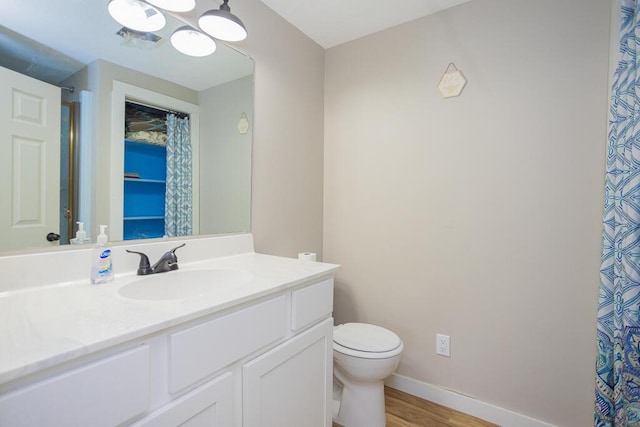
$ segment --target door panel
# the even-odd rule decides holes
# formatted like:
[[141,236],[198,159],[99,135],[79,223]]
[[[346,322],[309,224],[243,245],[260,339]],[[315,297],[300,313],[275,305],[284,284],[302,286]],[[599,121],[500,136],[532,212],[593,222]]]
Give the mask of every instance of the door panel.
[[47,233],[59,233],[59,190],[60,156],[60,89],[54,86],[4,68],[0,67],[0,81],[4,82],[0,87],[0,193],[6,202],[0,204],[0,250],[14,249],[55,244],[59,242],[47,242]]

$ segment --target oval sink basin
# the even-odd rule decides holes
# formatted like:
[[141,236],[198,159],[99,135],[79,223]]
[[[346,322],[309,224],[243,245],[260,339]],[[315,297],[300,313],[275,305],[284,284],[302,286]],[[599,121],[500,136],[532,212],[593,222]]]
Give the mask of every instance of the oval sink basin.
[[248,282],[253,278],[252,274],[243,271],[219,269],[179,270],[170,272],[153,274],[134,281],[119,289],[119,294],[124,297],[141,300],[160,300],[183,299],[223,292],[240,287]]

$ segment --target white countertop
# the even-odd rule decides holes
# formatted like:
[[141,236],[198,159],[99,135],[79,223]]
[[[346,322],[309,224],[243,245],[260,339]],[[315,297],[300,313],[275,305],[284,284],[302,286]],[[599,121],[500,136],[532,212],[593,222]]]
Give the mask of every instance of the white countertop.
[[[122,297],[118,292],[121,287],[141,277],[131,273],[116,275],[115,280],[105,284],[91,285],[85,280],[0,293],[0,384],[34,373],[81,356],[96,352],[121,343],[148,335],[187,321],[223,310],[294,286],[308,280],[328,275],[337,270],[339,265],[302,261],[296,259],[257,254],[252,252],[190,263],[180,262],[180,270],[199,269],[228,269],[246,271],[254,276],[251,281],[237,288],[187,299],[146,301]],[[168,272],[160,274],[173,274],[178,272]]]

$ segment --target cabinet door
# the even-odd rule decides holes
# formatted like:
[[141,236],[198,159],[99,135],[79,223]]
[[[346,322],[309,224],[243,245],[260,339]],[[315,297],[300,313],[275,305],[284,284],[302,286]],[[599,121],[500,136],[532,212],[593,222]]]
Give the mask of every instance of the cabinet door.
[[220,376],[208,383],[190,392],[151,414],[133,425],[132,427],[228,427],[232,425],[233,388],[232,379],[232,374],[228,372]]
[[328,319],[314,327],[259,357],[243,365],[243,427],[327,427],[331,425],[332,355],[332,341],[333,319]]

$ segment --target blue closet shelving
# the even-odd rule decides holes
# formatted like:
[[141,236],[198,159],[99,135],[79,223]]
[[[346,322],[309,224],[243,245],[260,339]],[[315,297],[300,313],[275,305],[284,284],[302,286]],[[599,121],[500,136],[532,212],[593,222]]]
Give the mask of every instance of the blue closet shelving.
[[124,173],[124,193],[123,236],[125,240],[163,237],[165,228],[166,153],[166,147],[125,138]]

